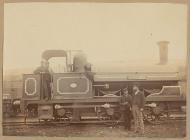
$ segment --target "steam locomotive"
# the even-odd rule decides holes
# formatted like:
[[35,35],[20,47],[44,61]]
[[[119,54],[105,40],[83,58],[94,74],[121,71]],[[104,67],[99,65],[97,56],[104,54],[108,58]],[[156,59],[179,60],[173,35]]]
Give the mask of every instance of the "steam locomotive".
[[[171,111],[182,110],[186,103],[185,94],[185,78],[184,71],[173,71],[166,66],[163,61],[167,58],[166,53],[161,58],[161,64],[155,67],[156,71],[147,70],[142,72],[137,70],[130,72],[91,72],[91,66],[82,52],[74,56],[73,61],[71,61],[70,52],[62,50],[46,50],[42,55],[42,59],[47,61],[53,57],[65,57],[66,59],[67,72],[61,73],[51,73],[51,98],[48,100],[44,100],[42,95],[43,89],[43,73],[39,74],[23,74],[23,93],[21,103],[21,109],[25,114],[33,112],[37,116],[39,120],[60,120],[74,122],[78,122],[87,120],[102,121],[122,121],[123,115],[120,109],[120,99],[122,94],[122,90],[127,87],[129,92],[132,93],[132,87],[134,83],[139,82],[146,97],[146,103],[144,113],[144,118],[150,122],[155,122],[165,115],[169,116]],[[167,42],[161,42],[161,48],[165,48]],[[164,68],[163,67],[167,69],[161,71],[160,68]]]

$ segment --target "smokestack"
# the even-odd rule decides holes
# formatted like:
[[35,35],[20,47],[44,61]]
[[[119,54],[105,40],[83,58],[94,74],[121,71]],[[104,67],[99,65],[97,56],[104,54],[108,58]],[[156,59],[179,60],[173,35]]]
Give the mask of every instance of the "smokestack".
[[161,63],[158,63],[162,65],[167,64],[168,60],[168,46],[169,42],[167,41],[160,41],[157,43],[159,47],[160,62]]

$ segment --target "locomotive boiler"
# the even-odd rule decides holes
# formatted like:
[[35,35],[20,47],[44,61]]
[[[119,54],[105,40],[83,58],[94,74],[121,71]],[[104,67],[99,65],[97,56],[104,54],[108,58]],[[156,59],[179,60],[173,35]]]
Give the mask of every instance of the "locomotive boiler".
[[123,88],[128,88],[130,94],[132,92],[132,87],[134,83],[139,82],[146,97],[146,103],[144,113],[144,118],[150,122],[155,122],[165,115],[169,116],[170,111],[182,110],[182,107],[185,106],[185,76],[183,75],[184,71],[173,70],[166,66],[164,61],[164,57],[162,57],[162,63],[154,67],[155,71],[151,71],[150,69],[143,71],[135,70],[128,72],[95,72],[91,70],[91,66],[83,53],[77,53],[72,59],[69,52],[62,50],[47,50],[42,55],[43,60],[47,61],[53,57],[65,57],[66,61],[67,71],[63,73],[51,73],[51,96],[49,100],[44,100],[42,95],[43,91],[43,79],[44,73],[36,74],[23,74],[23,94],[21,102],[21,109],[26,114],[33,111],[39,120],[60,120],[72,122],[84,121],[88,120],[95,121],[122,121],[123,116],[120,110],[120,100]]

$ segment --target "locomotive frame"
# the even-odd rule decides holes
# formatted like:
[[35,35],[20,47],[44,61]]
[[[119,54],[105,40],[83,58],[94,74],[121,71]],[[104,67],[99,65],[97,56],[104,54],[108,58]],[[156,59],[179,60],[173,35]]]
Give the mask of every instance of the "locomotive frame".
[[[32,110],[37,114],[39,120],[66,120],[70,122],[80,122],[86,119],[90,119],[98,121],[123,121],[123,115],[120,109],[120,100],[123,88],[126,88],[126,84],[130,91],[134,83],[139,82],[142,86],[145,89],[151,85],[160,89],[162,93],[165,87],[169,87],[172,91],[173,88],[179,88],[179,91],[175,94],[171,96],[147,96],[146,99],[147,103],[145,106],[144,116],[147,121],[152,123],[156,123],[165,112],[168,117],[172,107],[176,108],[181,110],[180,106],[185,106],[186,103],[185,98],[181,92],[181,86],[179,86],[179,81],[183,81],[182,80],[178,72],[151,72],[142,72],[120,73],[97,73],[93,74],[93,78],[89,76],[89,72],[84,71],[84,67],[87,63],[83,56],[79,57],[74,64],[78,67],[76,72],[72,71],[72,67],[68,68],[71,72],[62,73],[58,73],[52,74],[53,84],[53,89],[51,93],[52,96],[50,100],[44,101],[41,96],[42,91],[41,84],[43,81],[42,76],[43,74],[36,75],[32,74],[28,74],[24,75],[23,84],[24,90],[23,92],[22,109],[25,114],[31,112]],[[34,88],[32,92],[34,92],[38,95],[31,96],[27,96],[27,84],[26,84],[29,80],[33,81]],[[51,57],[42,55],[43,56],[50,60]],[[150,116],[154,116],[153,119],[149,119]],[[64,52],[63,56],[66,56],[66,53]],[[49,55],[46,51],[45,55]],[[60,52],[58,56],[62,56]],[[48,52],[52,52],[49,49]],[[54,55],[56,54],[54,49]],[[70,63],[68,66],[72,66]],[[78,72],[79,69],[82,72]],[[156,104],[153,107],[152,104]],[[63,87],[62,89],[59,87]]]

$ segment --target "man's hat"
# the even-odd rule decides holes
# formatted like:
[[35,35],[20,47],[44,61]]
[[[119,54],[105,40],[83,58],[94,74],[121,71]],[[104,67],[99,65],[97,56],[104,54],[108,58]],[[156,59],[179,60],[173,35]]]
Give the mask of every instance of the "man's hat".
[[136,82],[132,84],[134,85],[132,86],[136,86],[140,89],[138,90],[143,90],[142,86],[143,85],[138,82]]
[[123,92],[128,91],[128,88],[127,87],[122,90]]

